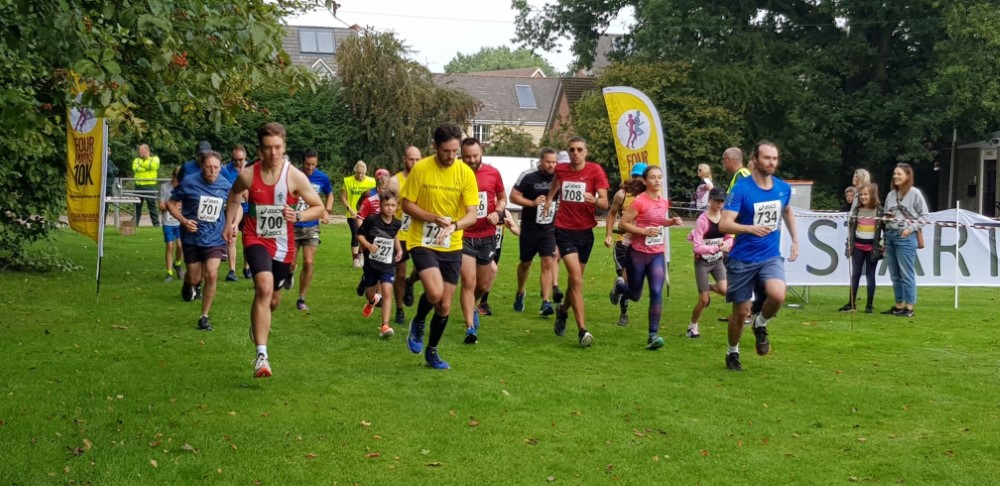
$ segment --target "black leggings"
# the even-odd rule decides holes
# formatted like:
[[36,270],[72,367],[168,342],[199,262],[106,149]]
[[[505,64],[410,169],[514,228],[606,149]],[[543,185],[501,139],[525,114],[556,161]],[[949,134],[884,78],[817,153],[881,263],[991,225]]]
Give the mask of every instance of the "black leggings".
[[357,238],[359,227],[356,218],[349,216],[347,222],[348,222],[351,234],[351,248],[359,248],[359,241]]
[[851,265],[851,303],[856,306],[856,300],[863,266],[865,271],[867,296],[866,307],[872,307],[876,285],[875,287],[875,282],[877,263],[871,261],[870,258],[872,252],[861,250],[856,247],[852,250]]

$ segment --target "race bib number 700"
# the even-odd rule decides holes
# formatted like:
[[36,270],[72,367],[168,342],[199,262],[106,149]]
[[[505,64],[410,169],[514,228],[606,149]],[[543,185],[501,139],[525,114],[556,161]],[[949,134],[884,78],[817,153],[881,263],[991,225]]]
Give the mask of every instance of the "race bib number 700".
[[779,218],[781,207],[779,200],[754,203],[753,225],[767,227],[773,230],[777,229],[779,222]]
[[277,239],[287,235],[287,224],[283,214],[283,206],[277,205],[256,205],[256,211],[257,235],[263,238]]

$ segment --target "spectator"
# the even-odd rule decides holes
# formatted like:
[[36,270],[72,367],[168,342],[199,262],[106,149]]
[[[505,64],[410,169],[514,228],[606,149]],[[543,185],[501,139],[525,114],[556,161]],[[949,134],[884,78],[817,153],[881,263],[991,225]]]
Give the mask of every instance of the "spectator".
[[887,196],[885,206],[885,233],[886,249],[885,256],[893,286],[895,306],[881,313],[895,315],[899,317],[913,317],[916,298],[915,262],[918,245],[918,233],[928,212],[925,200],[921,192],[914,185],[913,169],[909,164],[901,163],[895,167],[892,177],[892,188]]
[[132,169],[135,180],[135,187],[137,191],[147,191],[149,197],[142,197],[135,207],[135,220],[137,228],[140,222],[143,203],[147,205],[150,215],[151,222],[154,227],[160,227],[157,197],[158,192],[157,183],[158,171],[160,164],[159,156],[151,155],[150,148],[146,143],[138,146],[138,156],[132,160]]
[[697,175],[700,181],[695,193],[695,208],[698,210],[704,210],[707,208],[709,200],[709,194],[714,185],[712,179],[712,173],[709,164],[698,164],[697,171]]
[[846,255],[851,263],[851,294],[850,301],[844,306],[840,308],[840,312],[850,312],[856,310],[856,300],[862,269],[865,271],[867,296],[865,312],[869,314],[873,313],[873,301],[875,290],[875,275],[878,260],[882,258],[884,247],[882,241],[882,221],[883,209],[879,201],[877,184],[868,184],[860,189],[857,206],[852,210],[848,223],[848,242],[846,250]]

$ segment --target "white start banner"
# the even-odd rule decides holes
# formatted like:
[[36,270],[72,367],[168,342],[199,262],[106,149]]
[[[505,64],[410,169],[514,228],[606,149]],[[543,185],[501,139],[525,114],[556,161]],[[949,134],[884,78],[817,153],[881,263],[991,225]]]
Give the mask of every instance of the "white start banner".
[[[929,214],[923,229],[925,248],[917,250],[916,275],[918,286],[950,286],[991,287],[1000,286],[997,237],[1000,222],[973,212],[962,210],[946,210]],[[850,262],[845,255],[848,227],[848,213],[815,212],[793,208],[798,232],[799,254],[795,262],[785,261],[786,283],[790,286],[846,286],[850,284]],[[877,263],[877,285],[892,285],[884,258]],[[787,258],[790,250],[790,240],[786,226],[782,225],[782,255]]]

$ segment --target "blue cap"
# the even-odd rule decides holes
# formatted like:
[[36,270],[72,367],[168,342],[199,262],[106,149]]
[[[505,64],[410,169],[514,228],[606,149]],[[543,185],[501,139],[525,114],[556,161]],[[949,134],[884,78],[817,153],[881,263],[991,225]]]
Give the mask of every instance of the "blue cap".
[[645,171],[648,167],[646,163],[641,163],[641,162],[634,165],[631,170],[630,175],[633,177],[639,176],[643,176]]

